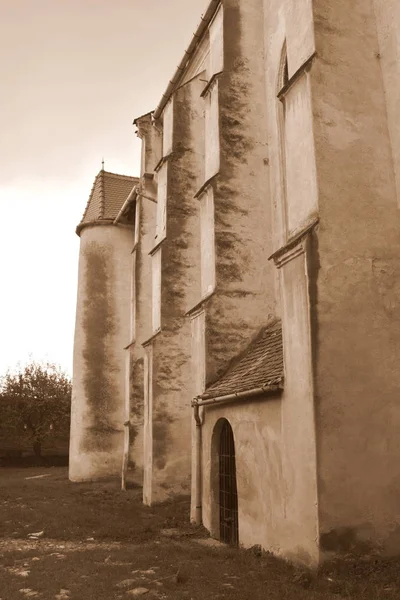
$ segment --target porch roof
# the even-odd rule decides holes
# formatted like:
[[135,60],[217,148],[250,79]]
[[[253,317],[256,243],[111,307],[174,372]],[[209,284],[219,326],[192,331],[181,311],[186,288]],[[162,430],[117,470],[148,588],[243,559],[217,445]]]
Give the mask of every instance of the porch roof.
[[198,397],[204,399],[215,398],[232,394],[244,392],[262,388],[267,392],[269,387],[273,389],[282,384],[284,375],[283,364],[283,346],[281,321],[275,321],[262,329],[257,337],[218,380],[206,389],[206,392]]

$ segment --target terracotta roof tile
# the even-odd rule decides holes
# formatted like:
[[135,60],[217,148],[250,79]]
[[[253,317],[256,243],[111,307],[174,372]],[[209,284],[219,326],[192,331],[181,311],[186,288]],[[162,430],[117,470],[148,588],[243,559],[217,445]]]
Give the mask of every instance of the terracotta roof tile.
[[211,385],[201,397],[207,398],[214,398],[238,392],[243,392],[270,385],[280,384],[283,380],[283,348],[281,322],[276,321],[263,329],[255,340],[250,344],[246,350],[218,381]]
[[134,185],[138,184],[138,178],[108,172],[101,170],[96,177],[92,188],[86,208],[81,221],[81,224],[104,219],[114,219],[118,214],[123,204],[128,196]]

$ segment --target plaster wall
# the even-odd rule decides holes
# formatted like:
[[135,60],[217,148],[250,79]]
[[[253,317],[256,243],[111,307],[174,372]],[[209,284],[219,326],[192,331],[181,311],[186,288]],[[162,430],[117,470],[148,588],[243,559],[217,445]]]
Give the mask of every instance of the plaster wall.
[[[235,445],[236,473],[238,500],[239,545],[248,548],[258,544],[265,550],[298,563],[310,565],[316,564],[318,557],[315,529],[316,520],[315,497],[315,470],[313,491],[305,490],[310,481],[303,464],[297,472],[298,463],[309,457],[295,440],[293,448],[289,448],[283,434],[286,425],[294,432],[294,414],[290,415],[283,409],[286,401],[293,407],[294,398],[265,397],[206,408],[202,433],[202,505],[203,523],[214,538],[220,538],[219,508],[219,419],[226,418],[232,426]],[[294,460],[295,452],[300,450],[301,457],[298,461]],[[300,407],[300,398],[296,397],[297,403]],[[299,418],[304,424],[304,416]],[[305,474],[306,482],[301,479]],[[300,410],[296,410],[297,418]]]
[[320,541],[322,552],[344,552],[356,548],[365,550],[371,544],[391,553],[400,549],[399,507],[400,491],[399,435],[400,417],[398,402],[400,382],[398,359],[400,344],[400,320],[397,308],[400,300],[399,227],[391,142],[388,130],[385,92],[381,72],[381,61],[377,58],[378,40],[373,3],[369,0],[355,0],[349,12],[347,2],[326,3],[321,0],[314,0],[314,11],[317,57],[311,71],[316,155],[319,195],[320,228],[314,238],[310,267],[316,402]]
[[132,228],[121,226],[96,226],[85,227],[81,232],[78,283],[78,295],[74,344],[73,385],[71,420],[69,477],[73,481],[93,480],[100,477],[119,474],[122,464],[125,387],[125,346],[129,343],[130,317],[130,280],[132,237]]
[[203,470],[202,503],[203,524],[210,532],[213,537],[219,538],[219,468],[218,464],[219,446],[219,428],[215,426],[221,418],[227,419],[232,427],[235,445],[236,469],[238,500],[239,544],[245,548],[258,544],[266,550],[280,553],[280,541],[285,527],[283,511],[284,489],[282,466],[281,427],[281,398],[263,398],[256,401],[249,399],[244,402],[205,408],[202,430],[202,462]]
[[285,386],[282,404],[282,443],[284,486],[284,511],[286,522],[286,535],[282,537],[282,547],[286,557],[311,565],[315,564],[319,561],[318,540],[318,510],[316,449],[313,378],[309,296],[309,285],[306,260],[305,247],[301,243],[290,256],[286,255],[280,266],[282,314]]
[[178,89],[174,94],[173,151],[166,163],[167,173],[167,236],[161,243],[161,331],[150,341],[152,356],[151,423],[152,451],[146,457],[148,474],[144,488],[145,502],[149,504],[163,500],[171,494],[190,492],[191,428],[191,410],[190,405],[192,380],[191,365],[191,324],[185,314],[197,297],[200,284],[200,251],[199,210],[198,201],[194,198],[204,166],[204,100],[199,96],[204,86],[200,75]]
[[385,93],[387,112],[388,125],[392,151],[397,190],[397,201],[400,205],[400,31],[399,27],[400,19],[400,4],[395,0],[375,0],[374,5],[377,23],[379,54],[379,59],[381,66]]
[[224,71],[218,79],[220,143],[220,172],[213,181],[215,218],[216,289],[214,293],[204,304],[206,308],[207,361],[206,376],[207,385],[216,379],[225,371],[232,358],[242,351],[264,323],[275,313],[276,307],[273,284],[274,268],[267,260],[268,253],[272,252],[270,241],[271,232],[270,199],[268,188],[268,168],[267,125],[265,117],[264,56],[263,48],[262,3],[258,0],[243,2],[237,0],[227,0],[224,4]]

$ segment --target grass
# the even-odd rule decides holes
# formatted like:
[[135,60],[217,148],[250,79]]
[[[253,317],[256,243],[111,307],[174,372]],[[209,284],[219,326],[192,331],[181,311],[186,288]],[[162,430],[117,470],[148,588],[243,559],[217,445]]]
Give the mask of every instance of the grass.
[[[148,591],[143,598],[254,600],[339,600],[343,598],[358,600],[392,600],[400,598],[400,559],[366,561],[347,559],[324,565],[316,575],[297,569],[267,554],[224,547],[208,547],[198,543],[207,539],[206,531],[188,524],[189,500],[182,497],[155,507],[144,507],[141,501],[141,488],[132,488],[125,492],[120,491],[118,481],[74,484],[68,482],[66,468],[0,469],[0,600],[9,600],[29,598],[64,600],[92,600],[129,599],[128,590],[142,587]],[[37,540],[29,539],[29,533],[44,531]],[[50,475],[39,479],[25,479],[40,474]],[[164,530],[173,528],[168,536]]]

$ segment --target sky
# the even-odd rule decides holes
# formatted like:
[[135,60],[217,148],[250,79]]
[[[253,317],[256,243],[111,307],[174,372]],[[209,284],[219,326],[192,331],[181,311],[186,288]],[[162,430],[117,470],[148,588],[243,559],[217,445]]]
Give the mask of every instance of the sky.
[[0,199],[1,221],[0,252],[0,375],[32,359],[54,361],[71,376],[77,285],[79,242],[74,230],[81,218],[95,177],[104,156],[105,170],[128,175],[139,175],[140,142],[136,137],[133,119],[155,108],[186,49],[209,0],[17,0],[0,0]]

